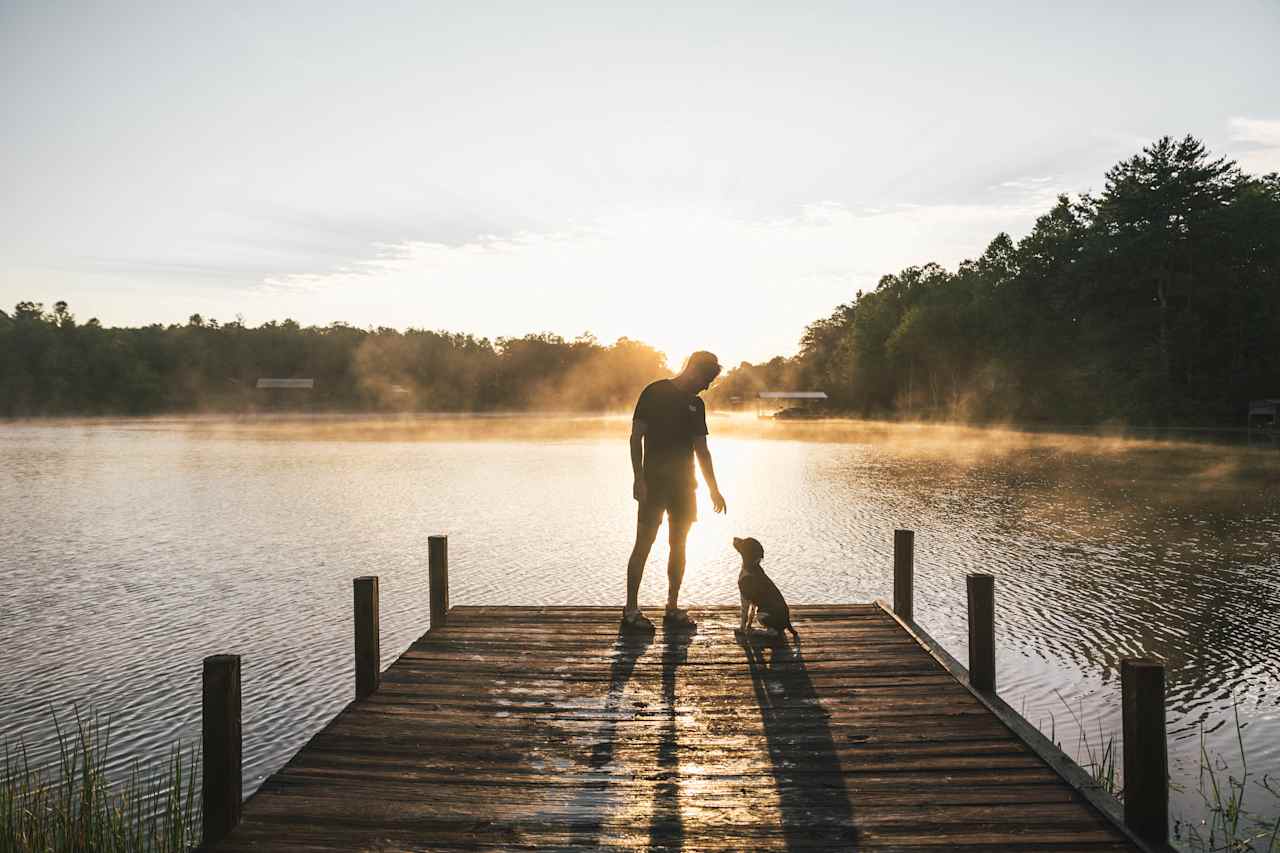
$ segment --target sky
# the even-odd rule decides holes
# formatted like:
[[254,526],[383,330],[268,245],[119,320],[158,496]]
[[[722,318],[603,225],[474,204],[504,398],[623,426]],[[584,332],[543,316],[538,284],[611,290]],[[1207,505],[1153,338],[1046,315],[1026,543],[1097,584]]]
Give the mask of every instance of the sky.
[[1106,169],[1164,134],[1193,134],[1255,174],[1280,167],[1280,2],[1009,2],[677,3],[73,4],[0,0],[0,305],[66,300],[75,316],[117,326],[183,322],[192,314],[255,325],[272,319],[470,332],[492,338],[539,332],[649,341],[677,364],[691,349],[712,349],[728,364],[793,354],[805,326],[903,266],[975,257],[1000,230],[1020,238],[1059,193],[1100,190]]

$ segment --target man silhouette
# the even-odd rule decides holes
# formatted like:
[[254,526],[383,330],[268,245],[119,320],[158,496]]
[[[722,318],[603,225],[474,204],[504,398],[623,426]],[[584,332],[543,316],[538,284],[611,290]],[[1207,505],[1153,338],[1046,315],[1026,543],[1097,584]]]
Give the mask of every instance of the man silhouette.
[[678,596],[684,573],[687,535],[696,517],[694,461],[695,457],[708,487],[715,512],[725,512],[727,503],[719,491],[707,442],[705,406],[698,394],[709,386],[722,370],[715,355],[701,350],[692,354],[677,377],[653,382],[642,391],[635,408],[630,439],[630,452],[634,478],[633,495],[638,504],[636,540],[628,562],[627,597],[623,617],[623,627],[650,630],[654,627],[638,608],[638,594],[644,567],[665,513],[668,520],[670,551],[668,565],[668,595],[664,618],[669,627],[689,629],[696,623],[678,605]]

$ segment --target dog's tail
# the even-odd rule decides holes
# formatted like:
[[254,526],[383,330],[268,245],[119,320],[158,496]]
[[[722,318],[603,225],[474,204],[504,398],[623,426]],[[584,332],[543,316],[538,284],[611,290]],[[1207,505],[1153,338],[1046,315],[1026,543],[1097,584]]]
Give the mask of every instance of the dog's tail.
[[788,621],[784,629],[784,630],[789,631],[795,641],[799,642],[799,635],[797,631],[789,620]]

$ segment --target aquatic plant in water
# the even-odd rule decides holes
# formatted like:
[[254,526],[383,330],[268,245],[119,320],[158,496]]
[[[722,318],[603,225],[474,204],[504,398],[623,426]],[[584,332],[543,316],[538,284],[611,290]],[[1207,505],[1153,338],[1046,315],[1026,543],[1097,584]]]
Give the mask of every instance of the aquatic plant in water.
[[24,745],[4,743],[0,782],[0,851],[80,851],[169,853],[191,849],[199,839],[199,804],[197,800],[197,749],[184,758],[180,744],[175,744],[165,762],[134,760],[124,781],[113,785],[105,772],[110,749],[110,724],[101,722],[95,712],[83,717],[75,710],[75,731],[64,730],[52,710],[59,748],[59,760],[53,767],[32,767]]
[[[1266,819],[1245,808],[1245,800],[1250,778],[1238,703],[1233,697],[1233,717],[1239,754],[1240,774],[1236,775],[1227,759],[1219,753],[1210,754],[1205,741],[1203,724],[1200,724],[1200,760],[1197,790],[1204,804],[1204,812],[1195,819],[1176,818],[1173,827],[1173,842],[1176,847],[1196,853],[1280,853],[1280,817]],[[1083,706],[1078,715],[1061,692],[1055,691],[1075,723],[1079,733],[1074,758],[1103,790],[1123,802],[1124,793],[1116,757],[1119,751],[1115,736],[1104,733],[1099,720],[1097,742],[1093,740],[1083,720]],[[1265,775],[1253,785],[1277,800],[1280,807],[1280,781]],[[1050,740],[1062,748],[1056,737],[1056,719],[1050,714]],[[1179,789],[1171,780],[1170,789]]]
[[[1260,818],[1245,808],[1245,796],[1249,789],[1250,775],[1239,714],[1238,701],[1233,698],[1233,717],[1239,754],[1240,773],[1238,777],[1221,754],[1210,754],[1205,744],[1203,724],[1199,725],[1200,755],[1198,791],[1205,805],[1205,814],[1198,822],[1186,824],[1186,847],[1197,853],[1213,851],[1259,851],[1269,853],[1280,851],[1280,816],[1269,820]],[[1280,782],[1265,775],[1253,785],[1280,801]],[[1181,837],[1180,821],[1175,823],[1175,834]]]

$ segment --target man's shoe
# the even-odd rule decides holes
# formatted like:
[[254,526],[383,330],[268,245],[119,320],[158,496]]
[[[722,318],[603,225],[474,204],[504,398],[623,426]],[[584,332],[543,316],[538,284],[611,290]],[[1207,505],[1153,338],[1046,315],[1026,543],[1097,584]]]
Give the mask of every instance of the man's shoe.
[[665,627],[669,629],[682,630],[692,630],[696,628],[697,624],[689,615],[687,610],[679,608],[669,608],[665,610],[663,619]]
[[624,630],[635,631],[653,632],[655,628],[652,622],[647,618],[643,614],[639,609],[629,612],[624,610],[621,626]]

